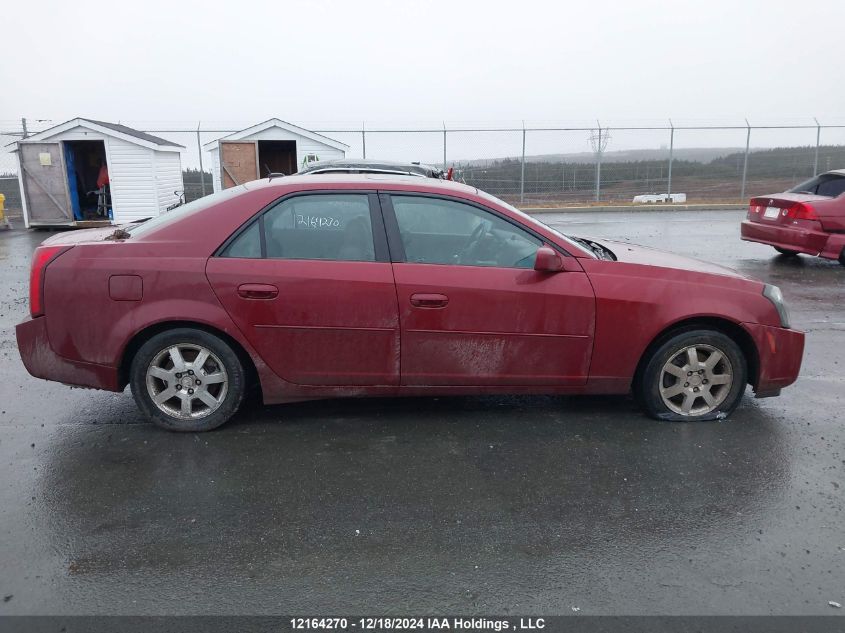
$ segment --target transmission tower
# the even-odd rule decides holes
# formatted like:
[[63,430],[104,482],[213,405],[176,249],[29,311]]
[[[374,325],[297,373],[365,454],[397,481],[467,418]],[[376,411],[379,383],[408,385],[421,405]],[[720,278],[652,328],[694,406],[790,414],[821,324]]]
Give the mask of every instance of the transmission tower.
[[609,130],[598,127],[599,128],[590,130],[589,139],[590,145],[596,160],[595,195],[596,203],[601,199],[601,171],[602,157],[607,147],[610,137]]
[[591,129],[589,135],[589,140],[592,151],[596,157],[600,157],[605,151],[611,136],[608,129],[596,128],[598,129]]

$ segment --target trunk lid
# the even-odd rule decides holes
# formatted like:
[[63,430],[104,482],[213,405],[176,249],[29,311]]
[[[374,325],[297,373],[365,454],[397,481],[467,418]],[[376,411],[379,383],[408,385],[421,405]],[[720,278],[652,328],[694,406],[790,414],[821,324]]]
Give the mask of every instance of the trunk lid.
[[775,194],[754,197],[750,200],[747,216],[748,221],[764,224],[781,225],[794,225],[796,221],[817,221],[818,217],[814,207],[814,203],[830,200],[828,196],[805,193],[782,192]]
[[114,234],[116,230],[126,228],[119,226],[108,226],[95,228],[65,231],[52,236],[46,239],[42,244],[47,246],[74,245],[90,242],[101,242],[110,236]]

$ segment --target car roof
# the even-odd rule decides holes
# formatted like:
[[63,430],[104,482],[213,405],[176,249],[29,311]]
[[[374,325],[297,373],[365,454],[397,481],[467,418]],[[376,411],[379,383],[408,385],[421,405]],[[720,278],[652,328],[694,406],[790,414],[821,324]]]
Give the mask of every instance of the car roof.
[[830,170],[824,173],[823,175],[832,174],[832,175],[836,175],[845,176],[845,169],[833,169],[835,170]]
[[430,192],[441,191],[445,194],[451,193],[478,194],[477,188],[459,182],[414,176],[387,174],[378,174],[319,173],[266,178],[249,182],[242,185],[248,190],[267,187],[275,187],[287,189],[295,189],[300,185],[305,189],[315,189],[317,185],[323,184],[329,187],[341,185],[351,185],[355,188],[370,189],[413,188]]

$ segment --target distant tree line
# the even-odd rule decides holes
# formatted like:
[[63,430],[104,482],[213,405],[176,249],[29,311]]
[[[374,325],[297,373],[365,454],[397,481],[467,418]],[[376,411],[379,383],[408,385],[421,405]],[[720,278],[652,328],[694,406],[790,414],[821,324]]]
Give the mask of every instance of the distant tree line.
[[185,194],[185,201],[189,202],[197,199],[203,196],[203,180],[205,183],[205,194],[207,195],[213,192],[212,176],[210,172],[189,168],[182,171]]
[[[525,164],[525,194],[535,193],[591,191],[595,187],[596,161],[568,162],[551,162],[528,158]],[[812,177],[815,147],[789,147],[752,151],[748,156],[747,179],[770,178],[799,180]],[[506,158],[480,166],[470,163],[456,165],[460,175],[467,183],[483,189],[495,195],[512,195],[519,191],[522,171],[520,159]],[[639,160],[603,162],[601,169],[603,187],[611,187],[620,183],[636,183],[643,194],[650,188],[663,186],[668,176],[668,150],[664,160]],[[673,159],[672,168],[673,179],[686,177],[710,181],[741,179],[744,161],[744,152],[736,152],[705,162]],[[819,150],[818,171],[845,167],[845,146],[821,146]]]

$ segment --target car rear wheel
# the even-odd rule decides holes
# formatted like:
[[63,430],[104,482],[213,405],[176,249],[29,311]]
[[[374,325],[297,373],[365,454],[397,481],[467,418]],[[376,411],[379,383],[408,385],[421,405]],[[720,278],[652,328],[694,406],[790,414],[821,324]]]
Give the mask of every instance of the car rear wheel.
[[140,409],[152,422],[165,429],[173,431],[194,432],[211,430],[225,423],[238,409],[243,399],[245,390],[245,371],[235,351],[222,339],[205,331],[186,328],[180,328],[156,334],[143,344],[133,359],[130,379],[133,395]]
[[777,252],[785,256],[791,257],[799,255],[799,252],[797,251],[786,249],[779,247],[773,247]]
[[694,330],[676,334],[667,340],[651,353],[636,387],[638,399],[651,417],[662,420],[679,421],[699,421],[725,418],[736,408],[744,392],[747,379],[747,362],[739,346],[725,334],[714,330]]

